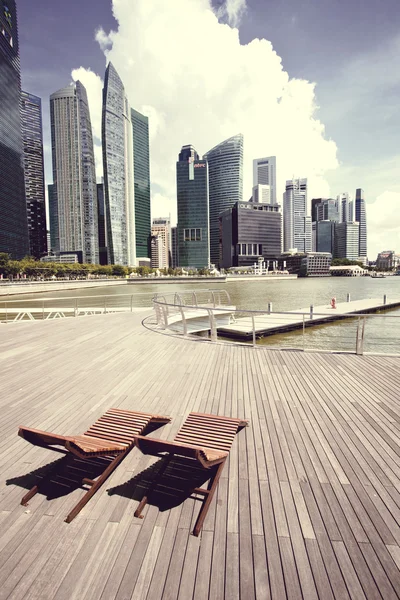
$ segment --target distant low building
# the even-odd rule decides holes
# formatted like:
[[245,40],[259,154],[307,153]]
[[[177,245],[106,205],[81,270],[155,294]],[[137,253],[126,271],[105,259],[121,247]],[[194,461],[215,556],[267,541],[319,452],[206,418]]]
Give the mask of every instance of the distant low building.
[[345,276],[352,277],[363,276],[368,274],[368,270],[364,269],[357,265],[351,265],[347,266],[341,265],[343,266],[336,266],[330,267],[330,272],[332,276]]
[[82,263],[82,252],[60,252],[41,257],[40,260],[42,262],[47,262],[65,264],[71,264]]
[[282,226],[282,216],[279,204],[266,204],[250,202],[237,202],[233,207],[222,212],[219,217],[220,227],[220,264],[221,268],[240,267],[252,267],[260,256],[266,261],[276,261],[281,254]]
[[376,268],[379,270],[392,270],[397,268],[400,264],[400,255],[395,253],[395,251],[384,251],[378,254],[376,262]]
[[307,276],[312,277],[326,277],[330,276],[330,269],[332,258],[332,254],[329,252],[309,252],[301,259],[300,270],[299,275],[303,277]]
[[280,263],[283,269],[288,271],[290,274],[294,274],[299,275],[301,267],[302,260],[308,256],[303,252],[298,252],[296,248],[295,248],[281,254],[280,259]]

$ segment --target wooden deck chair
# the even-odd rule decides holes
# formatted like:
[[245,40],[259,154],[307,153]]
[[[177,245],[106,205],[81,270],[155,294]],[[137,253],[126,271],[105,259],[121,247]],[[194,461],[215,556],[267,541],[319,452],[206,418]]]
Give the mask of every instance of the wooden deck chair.
[[[104,457],[104,469],[96,480],[86,478],[82,478],[82,485],[89,485],[89,489],[68,515],[65,521],[70,523],[102,485],[119,464],[128,454],[134,446],[136,435],[143,433],[150,424],[164,424],[169,422],[171,418],[156,415],[113,408],[110,409],[100,418],[82,435],[70,436],[64,436],[25,427],[19,427],[18,435],[34,445],[42,447],[81,459],[80,470],[85,470],[85,461],[89,467],[89,461],[94,458]],[[21,504],[26,506],[29,500],[38,492],[41,485],[50,480],[59,465],[58,460],[54,468],[22,498]]]
[[248,421],[240,419],[224,417],[208,414],[190,413],[173,442],[150,438],[139,435],[135,436],[135,444],[143,453],[158,456],[166,454],[165,461],[140,502],[135,513],[135,517],[140,517],[143,509],[147,503],[148,499],[174,455],[181,456],[196,460],[198,466],[208,469],[215,467],[209,481],[207,489],[203,488],[195,488],[192,493],[204,496],[202,506],[193,533],[195,537],[199,535],[228,455],[236,434],[240,428],[248,425]]

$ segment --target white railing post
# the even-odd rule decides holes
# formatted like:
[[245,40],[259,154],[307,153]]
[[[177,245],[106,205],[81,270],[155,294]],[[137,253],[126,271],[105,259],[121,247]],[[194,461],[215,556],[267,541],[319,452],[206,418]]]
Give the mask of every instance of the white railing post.
[[268,302],[268,314],[270,315],[272,312],[272,302]]
[[383,299],[383,304],[386,305],[387,301],[387,296],[388,295],[384,294]]
[[77,317],[78,315],[78,297],[76,297],[75,300],[74,312],[74,316]]
[[314,319],[313,318],[314,306],[312,305],[310,305],[310,320]]
[[183,333],[184,337],[187,337],[188,333],[187,328],[187,323],[184,311],[182,307],[183,306],[180,306],[180,310],[182,319],[183,329]]
[[209,315],[211,337],[211,339],[212,343],[217,341],[217,331],[215,322],[215,318],[212,309],[206,309]]
[[356,345],[356,354],[359,355],[363,355],[364,345],[364,338],[365,328],[366,316],[363,316],[358,318],[357,330],[356,336],[357,334]]
[[251,316],[252,320],[252,328],[253,344],[254,349],[256,346],[256,339],[255,326],[255,322],[254,315],[252,312]]
[[215,303],[215,295],[213,290],[210,290],[212,295],[213,308],[215,308],[216,304]]

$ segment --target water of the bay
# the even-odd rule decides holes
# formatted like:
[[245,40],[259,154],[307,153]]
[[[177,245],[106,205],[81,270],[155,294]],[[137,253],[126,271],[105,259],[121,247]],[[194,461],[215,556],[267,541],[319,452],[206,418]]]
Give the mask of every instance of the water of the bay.
[[[240,280],[217,283],[208,281],[201,284],[189,282],[174,284],[133,284],[58,291],[41,294],[25,294],[18,296],[12,296],[12,300],[34,300],[36,304],[41,298],[92,297],[91,304],[96,305],[102,301],[101,296],[117,297],[122,301],[124,295],[133,296],[133,306],[151,306],[151,297],[156,293],[169,294],[185,290],[220,289],[228,291],[231,303],[240,309],[259,310],[266,310],[270,301],[274,311],[300,310],[310,306],[329,305],[331,298],[335,296],[338,303],[346,301],[347,294],[351,294],[351,300],[376,299],[383,301],[383,296],[387,295],[387,301],[400,300],[400,277],[392,276],[381,279],[368,277],[358,278],[341,277],[321,278],[301,278],[293,280],[278,280],[268,279],[260,281]],[[357,317],[306,329],[304,339],[302,330],[267,337],[257,342],[275,347],[282,347],[355,351],[356,337]],[[400,308],[369,317],[366,322],[364,352],[400,353]]]

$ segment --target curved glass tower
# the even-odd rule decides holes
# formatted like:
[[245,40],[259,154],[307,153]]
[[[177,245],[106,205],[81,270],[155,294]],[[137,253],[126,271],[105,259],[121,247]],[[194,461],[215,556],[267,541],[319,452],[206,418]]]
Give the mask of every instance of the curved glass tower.
[[209,204],[210,226],[210,259],[212,264],[219,264],[220,260],[219,227],[219,216],[222,211],[232,207],[235,203],[243,201],[243,134],[237,134],[214,147],[203,157],[208,161],[209,183]]
[[133,148],[131,112],[123,83],[114,67],[110,61],[106,69],[103,93],[102,132],[105,200],[107,247],[108,251],[108,263],[113,264],[119,264],[133,267],[136,263],[136,253],[133,168]]
[[21,100],[20,65],[16,8],[14,0],[10,0],[6,2],[0,2],[0,252],[7,252],[15,259],[20,259],[29,253],[28,226],[23,163],[23,147],[21,131],[21,118],[20,114]]

